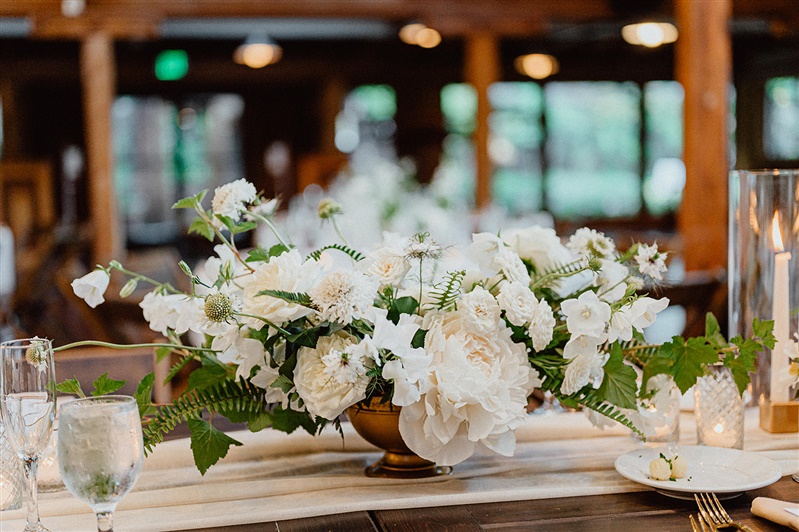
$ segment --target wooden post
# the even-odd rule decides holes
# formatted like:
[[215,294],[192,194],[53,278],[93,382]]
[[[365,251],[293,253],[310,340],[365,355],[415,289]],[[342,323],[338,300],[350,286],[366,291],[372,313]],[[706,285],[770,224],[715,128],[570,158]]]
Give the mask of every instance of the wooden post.
[[698,1],[694,0],[675,0],[675,13],[680,32],[675,51],[676,78],[683,85],[685,92],[684,115],[684,159],[686,167],[686,184],[682,201],[678,214],[678,229],[681,235],[686,270],[714,269],[726,266],[728,221],[728,86],[731,80],[731,46],[728,27],[732,6],[731,0]]
[[94,232],[93,237],[93,259],[95,263],[104,264],[113,259],[119,259],[124,251],[123,240],[117,215],[113,177],[113,160],[111,118],[111,110],[115,93],[115,66],[113,40],[109,34],[99,31],[88,34],[82,41],[80,55],[81,78],[83,91],[90,212]]
[[488,152],[490,104],[488,98],[488,90],[491,84],[500,80],[500,62],[498,38],[493,34],[481,31],[468,35],[466,39],[465,58],[465,80],[473,86],[477,93],[477,116],[476,127],[473,138],[475,144],[476,166],[476,205],[478,209],[489,205],[491,198],[491,181],[492,167]]

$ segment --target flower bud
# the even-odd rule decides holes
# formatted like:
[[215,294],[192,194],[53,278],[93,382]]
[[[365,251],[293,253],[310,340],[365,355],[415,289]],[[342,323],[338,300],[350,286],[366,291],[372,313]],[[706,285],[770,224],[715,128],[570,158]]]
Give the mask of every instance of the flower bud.
[[232,303],[229,297],[221,293],[209,294],[205,299],[204,312],[209,320],[220,323],[226,321],[233,313]]
[[342,208],[341,205],[331,198],[325,198],[320,201],[318,208],[318,214],[319,218],[323,219],[327,219],[333,216],[342,212]]
[[181,260],[178,264],[181,269],[187,276],[192,277],[193,277],[193,273],[191,269],[186,262]]
[[137,279],[130,279],[122,288],[119,293],[120,298],[125,298],[129,296],[133,293],[137,286]]

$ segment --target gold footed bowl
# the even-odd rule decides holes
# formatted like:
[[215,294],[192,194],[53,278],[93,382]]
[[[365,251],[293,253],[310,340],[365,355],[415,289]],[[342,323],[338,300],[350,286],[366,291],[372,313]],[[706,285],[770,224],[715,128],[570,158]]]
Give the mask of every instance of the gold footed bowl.
[[399,418],[401,407],[394,406],[389,402],[381,403],[378,396],[349,407],[346,411],[351,423],[356,431],[367,441],[384,450],[384,455],[376,462],[365,469],[366,476],[371,477],[405,479],[416,479],[451,474],[452,466],[438,466],[433,462],[420,457],[408,448],[399,433]]

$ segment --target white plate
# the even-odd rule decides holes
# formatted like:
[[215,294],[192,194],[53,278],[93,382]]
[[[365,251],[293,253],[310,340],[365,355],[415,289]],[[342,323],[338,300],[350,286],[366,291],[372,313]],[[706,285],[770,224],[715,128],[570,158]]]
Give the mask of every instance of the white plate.
[[619,456],[615,463],[616,470],[626,478],[641,484],[653,487],[667,495],[683,497],[687,494],[703,492],[711,492],[719,494],[736,494],[770,485],[780,479],[783,472],[777,463],[760,455],[733,449],[704,446],[679,446],[676,453],[688,461],[688,470],[685,477],[674,481],[660,481],[649,477],[649,463],[662,452],[670,459],[664,448],[646,448],[629,452]]

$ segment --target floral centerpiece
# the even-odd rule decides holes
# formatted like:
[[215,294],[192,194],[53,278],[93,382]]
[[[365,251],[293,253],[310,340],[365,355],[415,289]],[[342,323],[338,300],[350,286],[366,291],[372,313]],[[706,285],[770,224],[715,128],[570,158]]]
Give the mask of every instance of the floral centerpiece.
[[[532,227],[493,234],[474,234],[472,244],[462,248],[440,246],[426,232],[405,237],[388,233],[378,248],[367,252],[350,248],[336,221],[342,210],[332,199],[320,202],[319,217],[332,223],[341,239],[303,256],[273,222],[274,201],[265,201],[248,181],[240,180],[216,189],[210,211],[201,206],[206,192],[176,202],[175,208],[193,209],[198,214],[189,231],[220,242],[215,255],[193,270],[183,262],[179,265],[192,282],[186,293],[128,270],[116,260],[73,282],[74,292],[93,307],[101,303],[114,269],[129,277],[120,294],[125,298],[142,282],[154,286],[139,304],[151,328],[169,339],[158,347],[160,357],[177,352],[179,359],[168,379],[192,360],[201,363],[189,376],[188,389],[170,405],[155,406],[150,399],[154,378],[151,373],[139,385],[137,396],[144,422],[145,447],[150,451],[180,422],[187,421],[196,465],[203,473],[239,442],[215,428],[204,413],[208,411],[248,425],[254,432],[270,426],[289,433],[300,427],[314,435],[330,424],[336,426],[347,408],[376,401],[399,411],[399,432],[408,448],[423,458],[448,467],[480,451],[512,456],[515,446],[514,430],[524,421],[529,396],[537,387],[552,393],[566,406],[580,406],[638,430],[627,415],[659,390],[637,384],[641,368],[646,383],[652,375],[668,375],[684,392],[701,373],[702,366],[724,358],[742,385],[753,365],[754,351],[771,341],[768,324],[758,324],[758,338],[725,342],[711,318],[705,338],[675,339],[661,347],[645,344],[643,333],[669,301],[639,294],[644,286],[663,279],[666,255],[654,245],[635,244],[620,254],[611,239],[594,230],[581,228],[564,244],[552,229]],[[269,249],[238,250],[233,237],[262,224],[273,231],[279,243]],[[80,393],[75,381],[66,381],[59,389]]]

